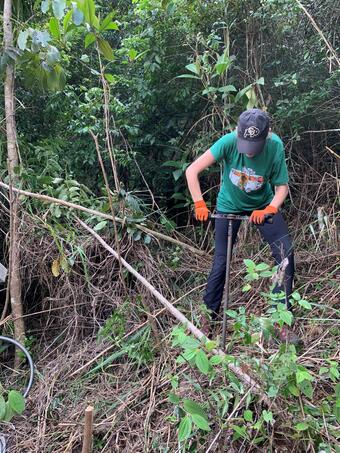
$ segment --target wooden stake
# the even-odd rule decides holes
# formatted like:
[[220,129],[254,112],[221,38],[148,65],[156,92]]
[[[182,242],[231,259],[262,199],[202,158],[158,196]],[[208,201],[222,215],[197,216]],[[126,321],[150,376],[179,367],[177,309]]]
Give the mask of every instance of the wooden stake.
[[82,453],[91,453],[92,451],[93,428],[93,412],[94,408],[92,406],[88,406],[85,411],[84,435],[83,442]]

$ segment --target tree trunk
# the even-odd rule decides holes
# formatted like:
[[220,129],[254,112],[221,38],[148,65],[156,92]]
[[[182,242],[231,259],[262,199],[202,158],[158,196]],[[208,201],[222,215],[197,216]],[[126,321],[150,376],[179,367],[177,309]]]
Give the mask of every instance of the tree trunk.
[[[10,250],[9,283],[9,289],[12,312],[14,320],[15,337],[19,342],[24,339],[25,333],[21,296],[20,259],[19,236],[19,202],[18,195],[12,190],[10,196]],[[6,131],[8,158],[8,173],[11,186],[17,186],[18,180],[15,170],[19,163],[17,143],[17,135],[15,117],[14,84],[14,63],[11,59],[6,68],[6,74],[4,86],[6,122]],[[5,0],[3,14],[4,52],[13,45],[13,35],[11,19],[12,15],[12,0]]]

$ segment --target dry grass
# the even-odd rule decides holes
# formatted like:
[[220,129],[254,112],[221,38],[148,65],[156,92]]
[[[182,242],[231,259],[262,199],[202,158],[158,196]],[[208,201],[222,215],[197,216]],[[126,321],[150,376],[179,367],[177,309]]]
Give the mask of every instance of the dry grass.
[[[21,226],[22,274],[24,289],[27,333],[34,343],[32,347],[38,374],[23,417],[18,417],[1,429],[7,436],[11,452],[63,453],[81,451],[84,410],[89,403],[95,407],[95,452],[125,452],[178,451],[176,425],[166,418],[174,414],[174,406],[167,400],[171,388],[169,376],[175,373],[183,377],[179,391],[185,397],[193,395],[204,403],[209,391],[220,384],[218,380],[210,383],[203,379],[200,383],[203,390],[199,395],[183,376],[195,380],[197,376],[188,366],[178,366],[175,360],[178,352],[171,348],[169,337],[174,321],[129,275],[125,275],[128,294],[119,278],[117,262],[93,240],[80,232],[70,238],[70,231],[54,229],[52,234],[40,220],[25,213]],[[339,360],[339,267],[336,255],[339,249],[337,225],[339,214],[331,201],[334,194],[334,177],[325,176],[315,196],[315,186],[304,186],[302,198],[314,196],[291,222],[291,230],[295,239],[297,263],[297,286],[308,299],[318,304],[311,312],[296,312],[297,328],[306,345],[298,361],[316,374],[325,356]],[[162,243],[161,247],[154,243],[150,248],[124,235],[121,241],[122,255],[166,297],[173,302],[194,322],[198,321],[199,306],[211,260],[211,234],[194,238],[207,252],[206,259]],[[241,292],[243,268],[242,259],[249,256],[258,261],[270,259],[268,248],[254,242],[247,228],[243,227],[233,260],[232,281],[232,309],[245,305],[248,313],[261,314],[266,304],[258,297],[259,287],[246,296]],[[196,451],[228,451],[262,451],[253,445],[240,441],[232,443],[230,429],[225,429],[213,443],[220,428],[216,425]],[[312,445],[308,440],[293,441],[286,425],[278,423],[268,435],[268,447],[278,451],[300,452]],[[123,312],[124,333],[122,338],[98,338],[98,332],[112,314]],[[249,353],[266,361],[275,351],[271,344],[255,351],[236,343],[234,347],[238,354]],[[53,262],[63,255],[75,262],[68,272],[61,270],[58,277],[53,276],[51,268]],[[320,380],[315,391],[315,402],[324,400],[331,390],[328,383]],[[137,343],[139,350],[129,349],[129,338],[141,331],[145,334],[144,342]],[[118,353],[115,360],[95,372],[90,372],[101,360]],[[291,416],[285,402],[280,401],[283,419],[290,420]],[[325,424],[321,437],[334,441]],[[242,402],[233,415],[232,420],[236,419],[245,406]],[[319,220],[315,214],[319,206],[323,206]],[[10,322],[3,330],[10,333]],[[189,226],[186,234],[192,235]]]

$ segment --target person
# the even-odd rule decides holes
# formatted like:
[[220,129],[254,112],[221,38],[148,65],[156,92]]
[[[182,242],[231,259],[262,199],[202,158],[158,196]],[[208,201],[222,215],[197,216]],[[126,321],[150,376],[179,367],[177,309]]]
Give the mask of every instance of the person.
[[[203,221],[208,219],[209,211],[203,199],[198,176],[202,171],[217,162],[223,162],[223,174],[217,201],[217,213],[229,213],[250,216],[250,221],[257,226],[263,239],[269,243],[276,264],[284,264],[284,276],[282,283],[275,286],[273,293],[285,293],[284,301],[289,308],[289,297],[292,291],[294,272],[294,255],[292,241],[288,232],[288,228],[280,210],[288,194],[288,173],[285,161],[284,148],[281,138],[270,130],[270,119],[267,113],[259,109],[248,109],[240,115],[236,130],[223,136],[189,166],[186,171],[188,187],[194,202],[196,220]],[[215,218],[215,250],[212,268],[208,280],[203,301],[211,313],[211,317],[214,321],[218,316],[223,295],[226,273],[227,236],[228,220],[221,218]],[[297,335],[289,329],[283,328],[278,331],[280,340],[295,343],[299,341]],[[202,314],[201,327],[204,334],[208,337],[211,331],[210,318]],[[233,220],[232,245],[235,242],[241,221]],[[264,223],[266,215],[272,215],[272,223]],[[275,187],[275,193],[271,187]]]

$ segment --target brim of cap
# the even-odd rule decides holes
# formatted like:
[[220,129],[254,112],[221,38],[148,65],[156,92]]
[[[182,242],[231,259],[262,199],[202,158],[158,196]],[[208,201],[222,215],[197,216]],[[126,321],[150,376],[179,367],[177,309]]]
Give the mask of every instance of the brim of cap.
[[237,148],[239,153],[246,154],[254,154],[256,155],[262,152],[266,142],[266,139],[256,140],[248,140],[241,138],[237,137]]

